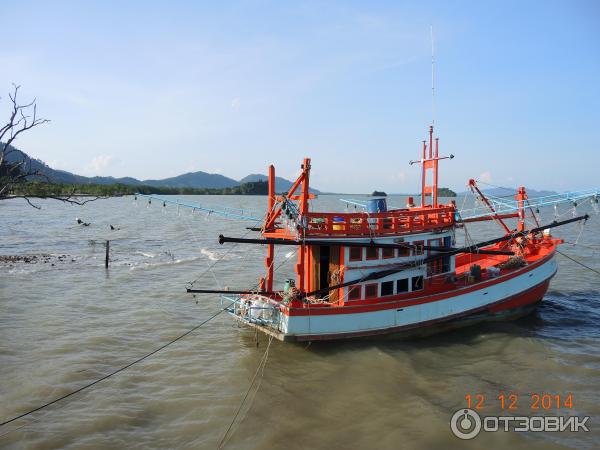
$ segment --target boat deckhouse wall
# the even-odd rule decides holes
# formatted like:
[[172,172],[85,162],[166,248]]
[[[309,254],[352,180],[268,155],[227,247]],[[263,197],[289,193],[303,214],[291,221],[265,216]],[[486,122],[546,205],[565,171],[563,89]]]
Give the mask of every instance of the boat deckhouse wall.
[[[455,256],[446,257],[446,264],[442,267],[442,255],[435,274],[431,274],[428,270],[428,265],[419,263],[423,258],[436,253],[429,251],[419,251],[415,249],[390,249],[341,246],[336,245],[336,239],[321,239],[322,243],[331,243],[331,246],[305,246],[307,264],[304,279],[306,283],[305,290],[309,291],[321,289],[329,285],[334,285],[354,280],[397,264],[415,263],[415,266],[393,275],[377,280],[330,291],[328,301],[342,305],[351,301],[362,300],[366,299],[366,285],[377,285],[377,292],[368,298],[377,298],[383,296],[413,291],[414,277],[420,277],[420,289],[426,287],[425,282],[430,275],[436,275],[454,273],[455,269]],[[390,236],[373,239],[377,244],[394,244],[403,243],[413,245],[450,246],[454,245],[454,229],[447,229],[434,233],[422,233],[399,237]],[[392,293],[382,293],[381,284],[392,281],[394,285]],[[408,280],[408,291],[398,292],[397,280]],[[357,243],[369,243],[371,239],[344,239],[344,242],[352,241]],[[359,298],[353,298],[350,294],[353,289],[361,292]],[[323,251],[330,252],[328,259],[323,258]],[[327,264],[326,268],[321,267],[323,263]],[[324,276],[329,278],[323,281]],[[358,252],[360,257],[356,258]]]

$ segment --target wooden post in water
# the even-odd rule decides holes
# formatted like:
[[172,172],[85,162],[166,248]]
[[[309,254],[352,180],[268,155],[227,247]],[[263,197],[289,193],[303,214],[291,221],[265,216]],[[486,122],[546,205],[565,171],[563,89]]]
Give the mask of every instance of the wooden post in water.
[[105,263],[105,268],[108,268],[109,264],[109,256],[110,242],[108,239],[106,242],[106,246]]

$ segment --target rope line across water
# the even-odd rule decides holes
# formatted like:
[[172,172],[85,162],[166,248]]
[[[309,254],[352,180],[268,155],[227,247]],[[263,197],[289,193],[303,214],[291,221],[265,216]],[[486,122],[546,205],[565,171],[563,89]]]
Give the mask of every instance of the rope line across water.
[[600,271],[593,268],[583,263],[564,253],[558,250],[556,250],[557,253],[563,256],[581,266],[599,275],[600,275]]
[[[264,353],[258,365],[250,384],[237,409],[228,427],[218,445],[218,450],[222,449],[232,435],[231,431],[255,383],[259,372],[261,372],[261,381],[262,379],[262,375],[267,362],[270,346],[274,336],[269,336],[268,344]],[[260,381],[256,390],[257,392],[260,387]]]
[[169,346],[187,336],[215,318],[227,309],[230,305],[221,309],[216,313],[184,333],[175,338],[149,353],[122,367],[117,369],[110,373],[100,378],[64,395],[42,405],[12,418],[4,421],[0,423],[0,427],[6,425],[19,419],[46,408],[84,390],[89,388],[117,374],[150,357]]

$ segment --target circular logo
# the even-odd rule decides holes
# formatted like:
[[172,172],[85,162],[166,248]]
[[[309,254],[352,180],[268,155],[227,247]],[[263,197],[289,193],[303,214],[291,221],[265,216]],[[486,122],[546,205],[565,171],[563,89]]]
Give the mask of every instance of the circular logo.
[[478,435],[481,429],[481,418],[476,411],[469,409],[460,409],[453,414],[450,423],[451,430],[455,436],[461,439],[466,440],[472,439]]

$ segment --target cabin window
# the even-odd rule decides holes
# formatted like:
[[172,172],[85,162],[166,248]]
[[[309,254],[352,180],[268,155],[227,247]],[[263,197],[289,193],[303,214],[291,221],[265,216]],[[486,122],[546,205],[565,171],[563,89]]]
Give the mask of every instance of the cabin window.
[[381,296],[386,296],[393,295],[394,293],[394,282],[392,281],[388,281],[386,282],[382,282],[381,285]]
[[[429,276],[437,275],[444,272],[443,271],[442,256],[439,257],[432,260],[427,263],[427,272]],[[443,244],[441,239],[433,239],[428,241],[428,245],[432,247],[439,247]],[[430,250],[429,254],[433,257],[441,254],[433,250]]]
[[378,291],[378,283],[374,283],[372,284],[365,285],[365,298],[373,298],[377,297]]
[[350,286],[348,289],[348,300],[352,301],[355,300],[360,300],[362,297],[362,286],[360,285],[356,285],[354,286]]
[[409,279],[407,278],[403,278],[405,279],[401,279],[397,280],[397,293],[404,293],[409,291]]
[[424,252],[423,245],[424,247],[424,241],[416,241],[412,243],[414,244],[413,253],[415,255],[422,255]]
[[428,262],[427,267],[427,272],[429,276],[440,274],[444,272],[443,267],[443,259],[444,258],[440,257]]
[[393,258],[394,258],[395,254],[395,249],[393,248],[383,248],[382,251],[382,258],[386,259]]
[[374,260],[379,258],[379,249],[374,247],[367,247],[366,250],[366,259],[369,260]]
[[[442,246],[442,239],[437,238],[439,239],[434,239],[428,240],[428,245],[431,247],[438,247]],[[437,252],[433,251],[434,254],[439,252]]]
[[363,249],[360,247],[350,247],[350,251],[349,260],[352,261],[362,261],[362,257]]
[[414,291],[423,289],[423,275],[419,276],[412,277],[412,290]]
[[[447,255],[442,257],[442,272],[445,273],[450,271],[451,269],[451,256]],[[452,237],[450,236],[446,236],[443,241],[444,245],[444,247],[452,247]]]
[[406,257],[410,256],[410,247],[405,247],[401,246],[398,250],[398,256],[401,257]]

